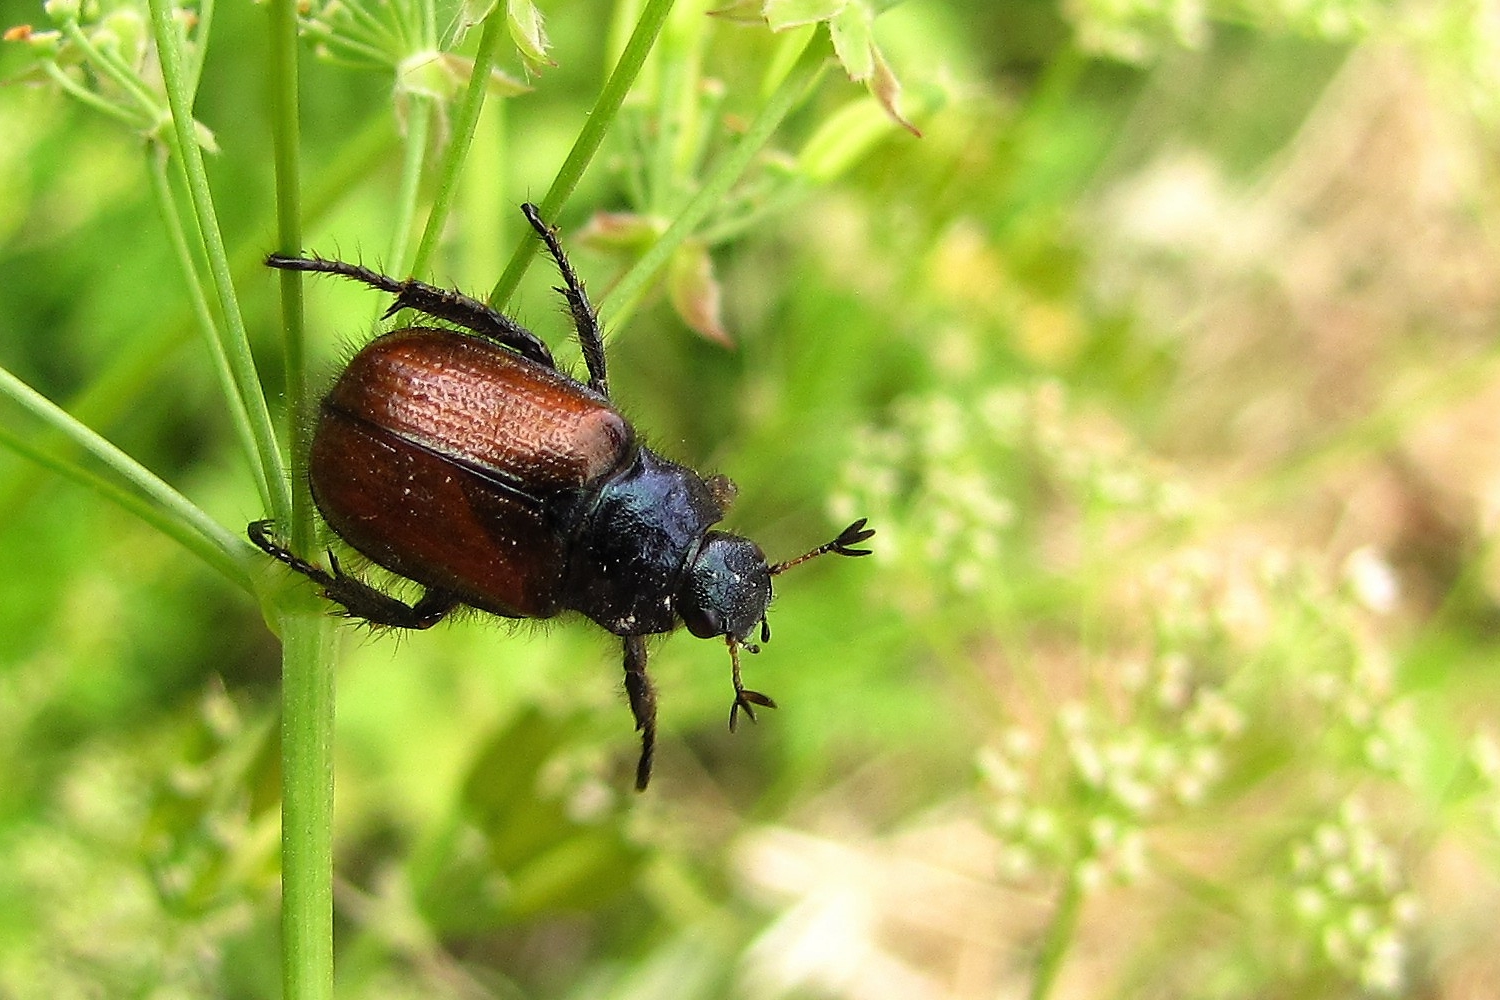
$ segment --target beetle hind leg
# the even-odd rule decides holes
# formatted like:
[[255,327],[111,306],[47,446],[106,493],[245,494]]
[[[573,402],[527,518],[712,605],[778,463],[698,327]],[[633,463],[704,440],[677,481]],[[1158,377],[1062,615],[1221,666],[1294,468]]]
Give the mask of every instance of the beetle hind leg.
[[443,591],[429,588],[413,606],[386,594],[356,577],[345,573],[333,553],[329,553],[331,573],[295,554],[271,534],[272,520],[259,520],[248,525],[247,533],[251,541],[266,553],[319,585],[325,597],[343,608],[341,616],[362,619],[374,625],[417,630],[426,630],[441,620],[461,602],[456,597]]
[[606,363],[601,329],[596,311],[588,298],[581,280],[571,265],[556,235],[556,230],[542,219],[538,208],[529,202],[522,205],[523,213],[536,231],[555,262],[564,281],[564,287],[556,289],[566,300],[578,337],[589,376],[589,387],[608,399]]
[[396,296],[395,301],[385,314],[387,318],[404,309],[410,308],[431,317],[453,323],[484,338],[501,344],[549,368],[556,368],[547,346],[530,331],[485,303],[458,292],[440,288],[413,278],[396,279],[360,265],[318,257],[294,257],[273,253],[265,259],[268,266],[279,269],[331,274],[351,279]]
[[636,774],[636,790],[643,791],[649,783],[653,766],[656,729],[656,694],[646,670],[647,656],[644,636],[628,636],[623,639],[625,686],[637,729],[641,733],[642,747]]

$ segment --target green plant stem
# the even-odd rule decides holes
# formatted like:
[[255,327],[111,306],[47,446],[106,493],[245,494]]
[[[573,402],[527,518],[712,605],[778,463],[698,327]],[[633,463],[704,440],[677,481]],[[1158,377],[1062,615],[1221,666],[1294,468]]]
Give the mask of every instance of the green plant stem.
[[198,91],[202,70],[207,49],[206,40],[211,37],[214,8],[214,0],[197,0],[197,23],[193,28],[195,36],[201,43],[194,46],[191,55],[187,74],[188,92],[194,94]]
[[251,461],[271,500],[271,513],[280,521],[290,520],[292,504],[288,480],[278,448],[268,409],[263,396],[233,284],[223,238],[217,220],[192,113],[192,102],[183,70],[178,29],[171,0],[149,0],[153,33],[172,117],[177,157],[185,176],[225,326],[225,353],[233,369],[238,393],[251,422],[257,447]]
[[1084,894],[1075,866],[1067,872],[1057,905],[1038,954],[1035,974],[1029,1000],[1046,1000],[1055,984],[1068,948],[1075,934],[1081,913]]
[[411,270],[416,275],[424,272],[435,250],[446,223],[488,86],[496,48],[505,29],[505,18],[498,4],[485,19],[467,88],[453,121],[453,134],[445,154],[434,199]]
[[606,339],[624,325],[652,280],[677,248],[723,200],[725,196],[765,145],[790,111],[800,103],[821,74],[826,63],[826,52],[821,44],[811,44],[818,35],[809,35],[807,44],[790,72],[781,80],[735,148],[726,155],[664,233],[625,274],[599,305],[599,311],[606,319]]
[[478,120],[466,170],[459,185],[461,259],[460,287],[479,287],[502,270],[501,248],[506,244],[505,236],[519,220],[519,214],[507,209],[506,192],[510,182],[506,168],[508,161],[506,154],[508,102],[502,100],[487,103]]
[[[251,589],[251,577],[239,552],[232,554],[206,538],[193,527],[134,493],[76,464],[41,450],[32,443],[4,426],[0,426],[0,445],[32,461],[42,468],[69,479],[120,507],[181,545],[230,580],[247,591]],[[243,551],[235,540],[234,547]]]
[[[297,8],[296,0],[274,0],[268,7],[270,98],[278,248],[285,254],[300,254],[302,241],[302,212],[300,170],[299,82]],[[306,350],[302,275],[296,271],[278,271],[282,319],[282,354],[286,399],[286,437],[290,456],[289,523],[284,526],[296,551],[306,551],[314,539],[312,508],[306,473],[308,446]],[[265,399],[256,385],[256,399]]]
[[[333,798],[334,649],[332,625],[323,606],[304,586],[286,599],[306,602],[298,608],[279,607],[282,644],[282,967],[284,1000],[328,1000],[333,994]],[[270,4],[271,100],[279,246],[286,252],[299,253],[302,245],[298,113],[297,0],[273,0]],[[296,551],[308,551],[314,532],[306,465],[308,451],[305,330],[301,274],[283,270],[280,275],[287,402],[287,436],[292,454],[291,539]]]
[[[211,308],[206,296],[172,192],[167,171],[167,150],[154,143],[147,148],[148,174],[171,243],[187,286],[192,310],[210,352],[222,393],[228,403],[232,422],[243,455],[254,455],[254,439],[248,415],[234,386],[233,376]],[[270,505],[270,495],[262,491],[260,499],[264,508]],[[256,484],[259,489],[263,483],[257,476]]]
[[322,607],[314,606],[281,617],[283,653],[282,700],[282,939],[283,1000],[329,1000],[333,991],[333,866],[332,862],[333,812],[332,722],[334,715],[333,657],[334,653],[332,621]]
[[[57,406],[7,370],[0,367],[0,392],[100,461],[160,513],[162,520],[146,518],[196,553],[238,585],[248,587],[249,579],[243,563],[249,544],[239,541],[188,499],[128,455]],[[103,480],[76,464],[30,444],[15,450],[79,482],[90,486]],[[107,498],[117,500],[119,487],[108,485],[103,492]],[[17,435],[6,434],[7,439],[20,439]],[[130,506],[132,512],[140,513],[138,507]]]
[[[673,0],[648,0],[624,49],[554,180],[539,204],[542,217],[550,222],[555,219],[595,154],[652,48],[673,5]],[[506,268],[487,299],[493,307],[502,308],[518,286],[539,244],[530,233],[523,235]]]
[[132,97],[153,125],[161,118],[162,112],[153,95],[144,85],[134,70],[125,64],[112,52],[99,48],[80,27],[76,20],[70,19],[63,22],[61,27],[68,40],[78,47],[91,64],[99,69],[124,91]]
[[[158,380],[163,366],[171,363],[172,355],[191,332],[193,318],[181,308],[142,332],[130,351],[116,353],[94,380],[63,407],[87,427],[108,427],[139,398],[145,386]],[[367,127],[350,140],[333,165],[320,176],[309,198],[308,222],[325,214],[356,181],[385,159],[389,143],[389,116],[375,116]],[[0,522],[12,516],[35,492],[47,473],[33,465],[14,470],[0,469]],[[263,272],[263,247],[253,241],[263,239],[257,235],[233,253],[236,280],[244,281]],[[40,449],[66,460],[74,447],[66,438],[46,430],[37,443]]]
[[[402,169],[395,206],[390,249],[385,264],[386,272],[399,275],[414,273],[407,260],[413,220],[420,189],[422,169],[426,156],[430,126],[434,113],[434,100],[421,95],[410,95],[407,116]],[[378,308],[384,311],[383,303]]]
[[134,114],[121,105],[101,97],[69,77],[54,60],[46,60],[42,64],[45,74],[65,92],[87,106],[111,118],[121,122],[134,131],[139,131],[150,127],[150,122],[139,114]]

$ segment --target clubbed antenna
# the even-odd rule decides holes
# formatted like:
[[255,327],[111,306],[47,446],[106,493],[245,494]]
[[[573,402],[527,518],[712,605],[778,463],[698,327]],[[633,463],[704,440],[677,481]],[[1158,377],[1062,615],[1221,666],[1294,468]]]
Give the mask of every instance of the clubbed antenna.
[[867,518],[861,518],[850,525],[836,538],[794,559],[768,567],[770,575],[776,575],[807,561],[830,552],[844,556],[857,557],[871,554],[871,550],[851,548],[875,535],[875,530],[865,528]]

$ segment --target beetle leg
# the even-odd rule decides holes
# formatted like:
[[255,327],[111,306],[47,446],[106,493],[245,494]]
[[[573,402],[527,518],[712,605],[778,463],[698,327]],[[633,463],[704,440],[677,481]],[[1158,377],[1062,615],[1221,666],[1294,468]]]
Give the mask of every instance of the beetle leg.
[[374,625],[419,630],[429,629],[460,603],[456,597],[443,591],[429,588],[415,605],[409,605],[344,572],[335,555],[329,551],[332,574],[303,559],[284,546],[269,533],[273,521],[262,520],[250,523],[247,533],[252,542],[269,555],[318,584],[325,597],[343,608],[341,616],[364,619]]
[[653,765],[656,724],[656,700],[654,688],[647,673],[647,654],[644,636],[625,636],[623,641],[624,655],[625,686],[637,729],[641,733],[642,749],[637,768],[636,787],[638,791],[644,790],[649,782]]
[[[739,654],[740,645],[733,637],[725,636],[730,651],[732,664],[732,679],[735,692],[735,700],[731,708],[729,719],[729,728],[732,733],[736,730],[738,714],[742,709],[752,722],[757,722],[753,706],[758,705],[770,708],[778,707],[773,699],[759,692],[745,689],[742,683]],[[753,652],[757,650],[753,647],[749,647]]]
[[485,303],[458,292],[439,288],[413,278],[398,280],[360,265],[317,257],[293,257],[272,253],[265,261],[268,266],[280,269],[333,274],[361,282],[377,289],[396,295],[396,300],[384,315],[388,318],[403,309],[410,308],[429,316],[451,322],[480,336],[499,343],[549,368],[556,368],[547,346],[530,331]]
[[521,205],[524,214],[539,235],[556,264],[564,281],[565,287],[556,289],[566,300],[573,320],[589,375],[589,387],[608,399],[606,363],[601,330],[597,314],[588,298],[583,285],[567,258],[556,235],[556,230],[543,221],[536,206],[530,203]]

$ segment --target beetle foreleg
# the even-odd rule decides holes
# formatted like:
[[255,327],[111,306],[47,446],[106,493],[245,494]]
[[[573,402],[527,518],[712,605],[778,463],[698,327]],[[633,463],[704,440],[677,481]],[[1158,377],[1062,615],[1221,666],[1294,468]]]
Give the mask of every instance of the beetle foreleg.
[[625,686],[637,729],[641,733],[642,749],[637,768],[636,787],[638,791],[644,790],[649,783],[653,764],[656,727],[656,698],[654,689],[646,670],[647,656],[644,636],[628,636],[623,639],[624,656]]
[[250,523],[247,533],[252,542],[269,555],[317,583],[326,598],[343,607],[343,616],[363,619],[375,625],[424,631],[438,622],[460,603],[456,597],[441,591],[429,589],[413,606],[378,590],[356,577],[344,573],[336,557],[329,552],[332,574],[303,559],[284,546],[269,533],[273,521],[262,520]]
[[523,213],[541,238],[561,273],[565,286],[556,290],[562,294],[568,304],[590,378],[589,385],[593,389],[608,399],[606,363],[601,330],[597,314],[589,300],[581,281],[568,260],[557,238],[555,229],[543,221],[536,206],[526,202],[522,207]]
[[[758,705],[774,709],[778,706],[770,697],[756,691],[745,689],[742,683],[739,655],[740,644],[732,637],[725,636],[730,651],[732,664],[732,679],[735,692],[735,700],[731,708],[729,719],[729,730],[735,732],[738,714],[742,709],[752,722],[756,721],[753,705]],[[750,647],[752,652],[757,651],[755,647]]]
[[386,313],[386,318],[407,308],[453,323],[480,336],[507,346],[524,356],[549,368],[556,368],[549,350],[543,342],[527,329],[484,303],[458,292],[440,288],[415,279],[395,279],[360,265],[313,256],[304,258],[272,254],[265,259],[268,266],[281,269],[333,274],[361,282],[377,289],[396,295],[396,300]]

